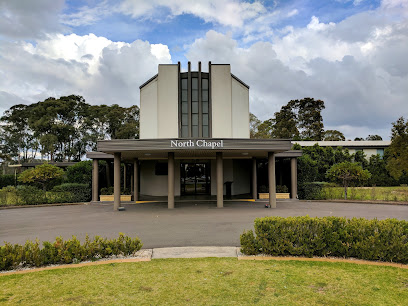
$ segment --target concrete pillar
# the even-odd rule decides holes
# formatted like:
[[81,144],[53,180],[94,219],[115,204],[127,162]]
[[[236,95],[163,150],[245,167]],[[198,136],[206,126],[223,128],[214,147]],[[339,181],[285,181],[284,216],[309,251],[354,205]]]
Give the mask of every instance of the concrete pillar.
[[98,198],[99,196],[99,172],[98,161],[97,159],[93,159],[93,163],[92,180],[92,202],[96,202],[100,199]]
[[139,200],[138,195],[139,191],[138,188],[139,170],[139,164],[138,159],[135,159],[134,162],[134,173],[133,178],[134,176],[134,183],[133,181],[134,187],[133,186],[134,194],[134,200],[135,202]]
[[168,155],[168,209],[174,209],[174,188],[175,184],[174,182],[175,178],[174,163],[174,154],[173,152],[169,152]]
[[121,153],[119,152],[115,152],[114,155],[114,210],[118,210],[120,206],[120,202],[121,184],[121,170],[120,172],[121,164]]
[[216,152],[216,170],[217,190],[217,208],[222,208],[223,206],[223,153],[221,152]]
[[276,208],[276,188],[275,167],[275,154],[272,152],[268,152],[268,171],[269,191],[269,207],[272,208]]
[[297,197],[297,158],[291,158],[291,197],[292,199],[296,199]]
[[252,162],[252,197],[255,201],[257,198],[257,162],[255,157],[253,157]]

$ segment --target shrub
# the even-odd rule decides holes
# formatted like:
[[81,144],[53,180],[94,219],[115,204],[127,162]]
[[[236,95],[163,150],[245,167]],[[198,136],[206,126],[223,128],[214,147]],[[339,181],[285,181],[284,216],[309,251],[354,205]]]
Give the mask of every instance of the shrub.
[[[107,187],[101,188],[100,193],[102,195],[113,195],[114,193],[114,188],[112,185],[111,187]],[[131,194],[131,192],[129,188],[123,189],[122,187],[121,189],[121,195],[127,195]]]
[[45,163],[36,166],[35,168],[24,170],[20,175],[18,179],[21,182],[27,184],[37,184],[42,187],[44,191],[47,190],[47,187],[50,187],[53,182],[59,179],[61,179],[65,172],[60,168],[54,165],[49,164]]
[[15,176],[12,174],[3,174],[5,175],[0,175],[0,189],[7,186],[14,186],[15,184]]
[[90,185],[92,181],[92,161],[88,160],[90,161],[82,161],[72,166],[67,167],[66,174],[66,178],[68,183],[72,183],[85,184]]
[[322,189],[329,183],[323,182],[305,182],[300,184],[299,183],[298,194],[299,199],[314,200],[323,199]]
[[10,205],[17,204],[18,200],[18,198],[16,194],[16,188],[13,186],[7,186],[0,189],[0,205]]
[[83,244],[74,236],[69,240],[64,241],[62,237],[56,237],[54,244],[47,241],[43,242],[42,249],[38,240],[34,242],[28,240],[25,245],[11,244],[6,242],[4,246],[0,246],[0,270],[9,270],[19,267],[37,267],[50,264],[65,264],[108,257],[112,255],[122,255],[127,256],[133,254],[141,249],[142,244],[139,238],[132,238],[120,233],[118,238],[110,240],[97,236],[92,240],[90,240],[88,234]]
[[114,194],[114,188],[112,185],[111,187],[107,187],[101,188],[100,193],[102,195],[110,195]]
[[85,202],[90,201],[91,197],[91,189],[88,184],[69,183],[65,183],[54,187],[52,190],[53,195],[59,196],[60,201],[65,203],[72,202]]
[[287,186],[285,185],[277,185],[276,188],[276,192],[279,193],[288,193],[289,191]]
[[241,238],[241,251],[246,254],[252,254],[261,253],[278,256],[292,255],[312,257],[318,256],[352,257],[361,259],[387,261],[391,262],[408,263],[408,221],[392,219],[379,220],[375,219],[369,220],[362,218],[349,219],[338,217],[311,218],[306,216],[304,217],[291,217],[287,218],[277,217],[256,218],[255,223],[255,238],[252,231],[242,233]]
[[44,191],[37,188],[33,186],[29,186],[24,185],[20,186],[17,186],[16,193],[19,199],[18,203],[14,204],[21,205],[32,205],[43,204],[47,202],[46,195]]

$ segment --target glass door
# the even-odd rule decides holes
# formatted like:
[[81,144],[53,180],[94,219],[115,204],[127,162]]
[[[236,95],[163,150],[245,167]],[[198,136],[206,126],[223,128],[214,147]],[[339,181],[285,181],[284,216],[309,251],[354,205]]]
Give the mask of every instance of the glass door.
[[206,162],[192,162],[188,163],[181,163],[180,175],[181,177],[181,195],[189,195],[206,194],[210,194],[210,163]]

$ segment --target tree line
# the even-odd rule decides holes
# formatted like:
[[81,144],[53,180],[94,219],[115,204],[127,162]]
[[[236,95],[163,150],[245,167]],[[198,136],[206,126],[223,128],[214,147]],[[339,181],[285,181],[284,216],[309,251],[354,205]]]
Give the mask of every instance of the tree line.
[[4,115],[0,119],[0,145],[1,159],[6,159],[25,162],[40,158],[52,161],[80,161],[87,151],[91,151],[96,149],[97,140],[112,139],[139,139],[139,107],[135,105],[127,108],[114,104],[110,106],[106,105],[89,105],[82,96],[71,95],[61,97],[57,99],[52,97],[39,102],[28,105],[18,104],[5,111]]
[[[337,130],[324,130],[323,118],[321,113],[325,108],[324,101],[306,97],[300,100],[291,100],[285,105],[281,107],[280,111],[274,113],[274,117],[263,121],[259,120],[254,114],[250,113],[250,138],[283,138],[296,140],[331,141],[344,141],[345,137],[343,133]],[[382,140],[382,137],[378,135],[370,135],[365,138],[355,137],[354,141],[371,140]]]

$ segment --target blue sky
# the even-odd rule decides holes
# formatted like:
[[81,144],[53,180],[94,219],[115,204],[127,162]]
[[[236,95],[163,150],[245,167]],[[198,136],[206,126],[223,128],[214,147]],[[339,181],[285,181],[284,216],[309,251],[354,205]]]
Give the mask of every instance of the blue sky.
[[406,102],[408,98],[408,0],[383,0],[379,1],[357,0],[325,0],[250,1],[228,0],[191,1],[183,0],[107,0],[103,1],[25,0],[0,0],[0,113],[17,103],[32,103],[54,95],[81,94],[90,104],[113,103],[128,106],[139,103],[139,85],[156,73],[158,63],[181,63],[184,68],[190,60],[194,69],[201,60],[205,68],[210,60],[214,63],[230,63],[232,72],[250,85],[250,110],[262,120],[269,118],[290,100],[311,97],[324,100],[326,105],[323,115],[326,129],[338,129],[350,138],[379,134],[385,139],[389,138],[391,123],[401,116],[408,116]]

